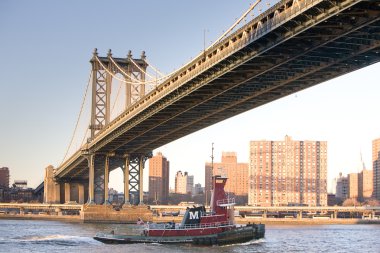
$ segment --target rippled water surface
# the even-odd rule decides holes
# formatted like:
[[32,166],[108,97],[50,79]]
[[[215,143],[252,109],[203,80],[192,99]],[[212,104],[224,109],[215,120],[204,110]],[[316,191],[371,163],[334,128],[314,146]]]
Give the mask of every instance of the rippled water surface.
[[92,239],[96,232],[113,230],[129,232],[137,229],[135,225],[93,224],[71,223],[52,221],[6,220],[0,220],[0,252],[86,252],[90,253],[103,252],[113,253],[118,252],[196,252],[200,253],[229,252],[243,253],[250,252],[372,252],[380,252],[380,225],[347,225],[279,226],[266,226],[266,238],[247,243],[227,246],[199,247],[183,245],[136,244],[132,245],[106,245]]

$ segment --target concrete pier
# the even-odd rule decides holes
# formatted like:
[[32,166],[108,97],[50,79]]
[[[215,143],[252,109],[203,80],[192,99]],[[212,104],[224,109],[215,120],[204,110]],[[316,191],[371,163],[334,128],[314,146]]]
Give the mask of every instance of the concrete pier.
[[152,221],[153,219],[152,213],[147,206],[143,205],[133,206],[134,205],[126,206],[124,204],[123,208],[118,211],[114,210],[111,205],[85,205],[83,209],[80,213],[81,219],[85,222],[105,222],[128,223],[136,223],[137,219],[140,218],[144,221]]

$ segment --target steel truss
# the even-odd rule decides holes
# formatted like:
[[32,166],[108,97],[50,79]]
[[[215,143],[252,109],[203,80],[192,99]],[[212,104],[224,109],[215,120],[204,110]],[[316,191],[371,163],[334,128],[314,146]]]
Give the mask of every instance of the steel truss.
[[125,103],[126,109],[136,102],[145,95],[145,74],[147,66],[145,52],[143,52],[140,59],[132,59],[131,51],[128,52],[127,58],[113,58],[112,55],[111,50],[109,50],[107,57],[98,57],[97,49],[95,49],[91,60],[92,68],[92,106],[90,130],[91,130],[91,140],[96,134],[99,131],[110,122],[110,104],[113,75],[120,74],[125,81],[126,87],[126,99]]

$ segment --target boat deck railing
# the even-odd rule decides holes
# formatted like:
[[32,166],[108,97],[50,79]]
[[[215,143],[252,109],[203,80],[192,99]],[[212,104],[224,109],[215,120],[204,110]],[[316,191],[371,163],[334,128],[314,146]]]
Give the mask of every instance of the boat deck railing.
[[225,198],[227,199],[218,200],[216,204],[218,205],[216,206],[222,206],[222,207],[235,205],[236,204],[235,202],[235,198]]
[[225,222],[219,222],[207,223],[191,224],[187,224],[183,225],[179,224],[174,224],[173,222],[157,224],[149,224],[147,225],[147,229],[165,229],[163,230],[170,229],[191,229],[208,228],[225,227],[229,226],[233,226],[235,224],[231,221],[227,221]]

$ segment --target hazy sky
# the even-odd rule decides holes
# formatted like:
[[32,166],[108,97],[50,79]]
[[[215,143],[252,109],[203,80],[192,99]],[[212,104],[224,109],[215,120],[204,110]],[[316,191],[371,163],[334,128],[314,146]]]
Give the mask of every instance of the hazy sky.
[[[0,5],[0,130],[0,167],[10,167],[11,182],[16,179],[26,179],[31,187],[35,187],[43,180],[44,168],[50,164],[58,166],[62,160],[72,135],[90,72],[90,60],[94,47],[98,48],[99,56],[105,56],[109,48],[115,57],[125,57],[130,49],[136,58],[145,50],[149,62],[163,72],[168,73],[181,66],[204,49],[204,30],[207,44],[219,37],[249,6],[254,1],[211,0],[207,1],[199,0],[186,1],[170,0],[156,1],[152,0],[130,1],[51,1],[45,0],[27,1],[1,0]],[[379,84],[380,63],[321,84],[237,116],[168,144],[153,152],[161,151],[170,161],[170,184],[174,185],[174,175],[177,170],[187,171],[195,176],[195,182],[204,185],[204,163],[210,160],[212,141],[215,146],[215,161],[220,161],[222,151],[237,151],[239,162],[248,162],[249,140],[283,140],[285,135],[290,135],[296,140],[313,140],[328,141],[328,167],[329,191],[333,179],[340,172],[347,173],[360,171],[360,151],[367,167],[371,169],[371,141],[380,137],[380,88]],[[121,191],[122,180],[118,176],[119,170],[111,173],[111,185]]]

